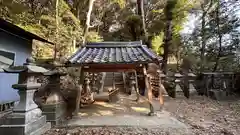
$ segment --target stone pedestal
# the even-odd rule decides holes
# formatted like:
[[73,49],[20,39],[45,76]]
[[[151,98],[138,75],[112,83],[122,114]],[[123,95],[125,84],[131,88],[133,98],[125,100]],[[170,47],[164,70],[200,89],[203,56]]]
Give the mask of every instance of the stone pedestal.
[[166,79],[166,75],[159,71],[158,71],[161,81],[160,79],[161,83],[162,86],[160,87],[163,87],[162,90],[163,97],[168,98],[169,98],[169,95],[165,88],[163,84],[165,79]]
[[176,82],[175,91],[175,97],[179,97],[184,96],[183,90],[182,89],[180,85],[182,77],[183,77],[180,73],[176,73],[175,76],[175,84]]
[[176,98],[177,96],[181,96],[183,95],[188,98],[192,96],[197,95],[197,92],[193,84],[193,83],[195,79],[195,75],[192,73],[188,73],[187,76],[183,75],[179,74],[181,73],[177,73],[175,74],[175,78],[176,88],[175,86]]
[[188,74],[189,80],[189,92],[190,96],[193,96],[198,94],[196,89],[195,88],[193,84],[195,79],[196,75],[192,74],[194,73],[190,73]]
[[16,84],[12,86],[14,89],[18,89],[18,92],[20,96],[20,100],[19,104],[15,107],[13,109],[13,113],[11,114],[4,120],[3,125],[0,126],[0,134],[3,135],[40,135],[42,134],[51,128],[51,124],[50,123],[46,123],[46,117],[42,115],[42,112],[38,107],[33,100],[34,93],[40,86],[41,88],[41,84],[37,83],[36,76],[42,74],[42,72],[48,71],[40,67],[37,67],[33,65],[26,64],[26,65],[18,67],[12,67],[8,69],[3,69],[6,71],[4,72],[13,73],[19,73],[19,79],[18,84]]
[[227,99],[227,92],[223,90],[219,89],[210,89],[209,92],[209,97],[214,100],[219,100],[217,101],[221,100],[219,101],[226,99]]
[[66,104],[63,100],[62,102],[60,102],[53,104],[47,104],[43,105],[42,111],[43,109],[43,115],[46,115],[47,121],[47,122],[51,122],[52,125],[58,125],[63,124],[65,120],[64,116],[66,113]]
[[60,93],[60,76],[64,75],[66,75],[58,72],[52,71],[50,72],[44,74],[44,75],[49,77],[49,84],[45,87],[50,90],[50,94],[47,99],[45,104],[42,107],[43,114],[46,115],[47,121],[47,122],[51,122],[52,125],[58,125],[63,123],[65,119],[66,109],[66,104],[63,98],[62,93]]
[[131,94],[130,97],[130,98],[135,100],[139,100],[139,98],[137,94],[136,85],[135,79],[133,75],[130,77],[129,84],[129,89],[131,90],[129,90]]

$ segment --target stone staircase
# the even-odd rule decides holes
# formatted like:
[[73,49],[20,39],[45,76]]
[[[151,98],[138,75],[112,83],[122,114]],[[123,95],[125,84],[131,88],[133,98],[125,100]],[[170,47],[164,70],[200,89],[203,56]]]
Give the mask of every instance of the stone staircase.
[[99,93],[95,93],[93,96],[95,100],[96,101],[113,102],[117,101],[118,99],[118,95],[117,93],[123,89],[124,89],[124,86],[122,73],[110,72],[104,72],[103,74],[102,81],[102,85],[100,89]]
[[[121,72],[106,72],[106,76],[105,77],[103,91],[106,92],[110,90],[117,89],[121,91],[124,90],[124,85],[123,76]],[[115,87],[114,89],[114,85],[115,83]]]

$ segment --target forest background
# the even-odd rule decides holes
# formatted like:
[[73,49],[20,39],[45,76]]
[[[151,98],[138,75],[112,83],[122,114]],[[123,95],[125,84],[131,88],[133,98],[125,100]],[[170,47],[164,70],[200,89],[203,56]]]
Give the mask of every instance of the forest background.
[[[34,40],[33,57],[39,59],[53,59],[58,60],[62,57],[68,57],[79,47],[83,45],[87,42],[110,41],[133,41],[142,40],[144,44],[151,48],[159,55],[163,57],[163,71],[172,70],[179,70],[182,59],[187,58],[191,64],[192,71],[196,72],[207,71],[238,71],[240,62],[240,33],[240,2],[237,0],[0,0],[0,17],[44,38],[54,43],[54,46],[35,41]],[[188,25],[191,25],[191,29],[187,29]]]

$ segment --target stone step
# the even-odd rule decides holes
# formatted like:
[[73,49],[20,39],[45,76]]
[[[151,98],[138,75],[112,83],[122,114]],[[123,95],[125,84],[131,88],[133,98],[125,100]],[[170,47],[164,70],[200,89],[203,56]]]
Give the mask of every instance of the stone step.
[[[48,127],[49,130],[51,126],[50,122],[48,125],[46,122],[46,116],[41,116],[41,117],[36,119],[31,122],[24,125],[23,124],[19,125],[15,124],[16,123],[11,123],[11,126],[9,122],[9,125],[1,125],[0,128],[0,134],[3,135],[36,135],[31,133],[36,132],[36,130],[38,130],[46,126],[46,125],[50,127]],[[36,134],[39,135],[41,134]]]
[[123,85],[125,83],[121,82],[115,82],[115,85]]
[[105,80],[115,79],[116,80],[124,80],[122,78],[118,78],[114,77],[115,78],[111,77],[106,77]]
[[47,121],[55,120],[59,118],[65,114],[65,110],[60,110],[56,112],[43,112],[43,115],[46,115],[47,119]]
[[26,135],[41,135],[45,133],[47,131],[51,129],[51,123],[47,122],[45,125],[40,128],[29,134]]

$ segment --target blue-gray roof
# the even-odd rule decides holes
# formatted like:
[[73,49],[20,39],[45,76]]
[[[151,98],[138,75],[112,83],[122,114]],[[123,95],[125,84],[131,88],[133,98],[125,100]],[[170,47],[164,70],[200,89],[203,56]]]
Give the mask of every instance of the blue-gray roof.
[[158,62],[161,58],[154,53],[151,49],[147,48],[147,46],[142,44],[139,40],[135,42],[105,42],[93,43],[89,43],[85,46],[81,48],[77,51],[68,59],[68,63],[75,64],[83,65],[96,64],[144,64],[154,62]]
[[4,31],[14,35],[16,35],[23,38],[30,40],[34,40],[33,39],[44,42],[51,44],[52,44],[54,43],[50,42],[49,41],[38,36],[23,29],[5,20],[0,18],[0,31]]

